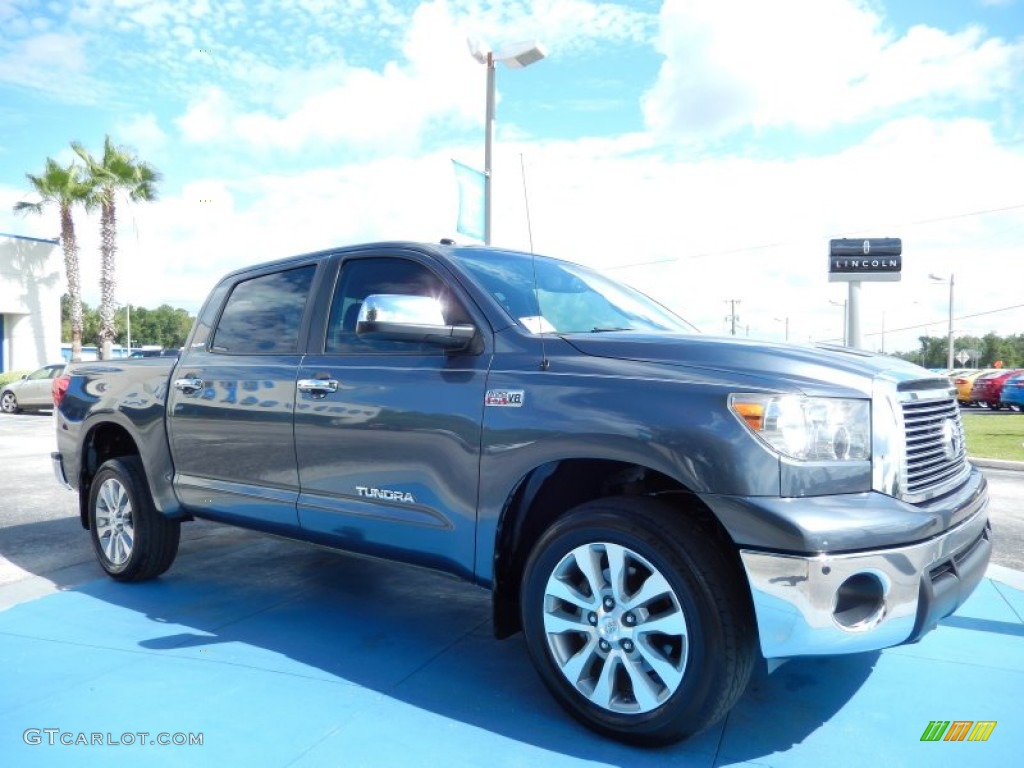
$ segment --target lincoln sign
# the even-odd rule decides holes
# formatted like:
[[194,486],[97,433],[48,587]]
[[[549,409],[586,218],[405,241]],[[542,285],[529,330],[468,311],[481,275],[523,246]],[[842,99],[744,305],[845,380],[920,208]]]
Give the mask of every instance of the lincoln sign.
[[830,239],[829,260],[829,282],[844,281],[900,281],[902,258],[902,244],[900,238],[873,238],[869,239]]

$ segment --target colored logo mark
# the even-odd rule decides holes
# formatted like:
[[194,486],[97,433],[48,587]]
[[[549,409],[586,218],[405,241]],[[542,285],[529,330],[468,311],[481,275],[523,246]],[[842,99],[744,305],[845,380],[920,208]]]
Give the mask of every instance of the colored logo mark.
[[997,721],[930,721],[920,740],[925,741],[987,741],[996,726]]

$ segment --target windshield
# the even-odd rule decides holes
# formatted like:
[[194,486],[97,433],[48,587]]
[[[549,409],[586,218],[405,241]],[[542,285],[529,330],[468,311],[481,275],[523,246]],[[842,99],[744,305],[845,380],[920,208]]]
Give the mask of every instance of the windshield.
[[502,251],[475,251],[466,249],[453,252],[452,256],[508,313],[521,327],[532,333],[573,333],[617,331],[689,332],[684,321],[656,302],[640,293],[582,266],[545,257]]

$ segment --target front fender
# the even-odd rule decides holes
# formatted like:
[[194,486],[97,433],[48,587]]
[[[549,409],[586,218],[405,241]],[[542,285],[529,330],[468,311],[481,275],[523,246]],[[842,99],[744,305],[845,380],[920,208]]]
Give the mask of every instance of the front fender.
[[727,489],[744,489],[744,496],[780,496],[780,468],[778,458],[752,438],[727,408],[729,387],[711,382],[681,382],[671,374],[625,377],[613,373],[530,371],[491,371],[488,391],[522,393],[521,398],[495,402],[518,402],[516,406],[485,404],[482,437],[479,512],[476,561],[479,580],[486,585],[492,578],[496,536],[501,517],[517,488],[537,467],[572,459],[605,460],[641,466],[661,473],[694,493],[723,493]]

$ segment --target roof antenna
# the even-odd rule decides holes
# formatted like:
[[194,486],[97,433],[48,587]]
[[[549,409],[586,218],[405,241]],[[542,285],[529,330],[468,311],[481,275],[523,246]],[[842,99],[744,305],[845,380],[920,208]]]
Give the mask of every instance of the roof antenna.
[[528,198],[523,153],[520,153],[522,185],[523,183],[524,200],[529,243],[531,253],[533,253],[534,249],[532,237],[532,228]]
[[521,169],[529,242],[533,275],[533,287],[538,315],[538,328],[540,335],[542,357],[539,370],[545,371],[549,369],[550,362],[546,355],[545,332],[542,324],[543,318],[540,307],[540,300],[536,268],[536,256],[533,245],[532,234],[532,226],[530,220],[528,198],[525,173],[525,166],[522,153],[520,153]]

